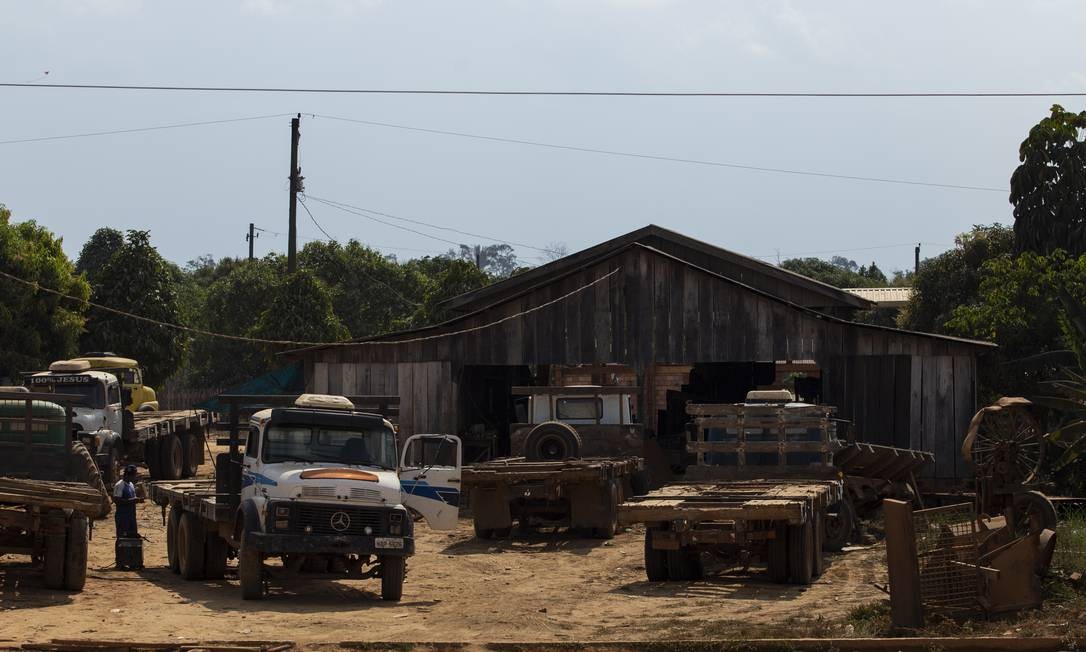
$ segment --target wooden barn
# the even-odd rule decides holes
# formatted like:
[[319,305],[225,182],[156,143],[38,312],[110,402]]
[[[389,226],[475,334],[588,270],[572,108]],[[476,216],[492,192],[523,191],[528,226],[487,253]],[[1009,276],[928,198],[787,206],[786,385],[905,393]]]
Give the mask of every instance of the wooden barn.
[[639,387],[636,412],[648,435],[662,440],[677,435],[685,399],[740,402],[750,388],[788,387],[806,399],[838,406],[838,416],[852,422],[857,440],[928,450],[937,456],[932,478],[950,481],[968,476],[960,454],[961,439],[976,408],[976,358],[994,344],[849,322],[849,318],[873,303],[830,286],[656,226],[649,226],[445,303],[456,316],[443,324],[339,345],[300,349],[289,355],[304,362],[307,391],[400,396],[400,433],[444,432],[459,434],[499,455],[508,444],[508,424],[514,420],[511,387],[519,385],[603,384]]

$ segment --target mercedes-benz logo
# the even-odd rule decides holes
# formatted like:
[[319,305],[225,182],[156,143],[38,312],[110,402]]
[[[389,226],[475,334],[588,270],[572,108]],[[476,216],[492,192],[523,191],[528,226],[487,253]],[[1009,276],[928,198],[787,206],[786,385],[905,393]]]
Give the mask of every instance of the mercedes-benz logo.
[[330,518],[330,525],[332,529],[338,532],[345,532],[350,526],[351,521],[348,514],[342,511],[336,511]]

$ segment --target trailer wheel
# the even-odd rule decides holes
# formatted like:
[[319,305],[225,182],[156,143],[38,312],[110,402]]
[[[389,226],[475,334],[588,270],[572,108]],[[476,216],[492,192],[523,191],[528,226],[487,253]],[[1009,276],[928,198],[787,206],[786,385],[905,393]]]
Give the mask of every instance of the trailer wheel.
[[178,552],[178,542],[179,522],[183,511],[179,507],[171,506],[167,518],[167,522],[166,539],[168,566],[171,572],[178,575],[181,571]]
[[204,577],[207,579],[219,580],[224,578],[227,566],[228,555],[229,549],[225,541],[215,533],[207,533],[205,538],[204,569]]
[[648,581],[653,582],[667,581],[669,576],[667,562],[668,560],[667,551],[653,548],[652,543],[652,528],[647,528],[645,533],[644,554],[645,568]]
[[383,600],[395,602],[401,600],[406,567],[405,557],[399,556],[383,555],[381,559],[381,577],[382,581],[381,596]]
[[162,479],[160,453],[160,449],[159,442],[155,440],[147,440],[143,446],[143,458],[151,480],[157,480]]
[[85,585],[88,553],[88,519],[84,514],[77,512],[72,515],[68,525],[66,535],[66,548],[64,562],[64,588],[70,591],[82,591]]
[[237,572],[240,582],[242,596],[243,600],[257,600],[263,598],[264,593],[263,574],[263,560],[262,555],[259,551],[246,546],[243,538],[241,547],[238,554],[238,567]]
[[180,440],[183,454],[182,469],[182,477],[187,478],[196,476],[201,457],[201,452],[202,443],[201,438],[190,432],[187,432],[180,435]]
[[65,533],[47,534],[44,539],[43,580],[45,587],[52,589],[60,589],[64,587],[66,537]]
[[789,525],[787,538],[788,558],[788,583],[800,585],[810,585],[814,574],[814,554],[821,554],[820,550],[816,552],[814,548],[813,524],[808,522],[801,525]]
[[593,538],[609,540],[614,538],[618,527],[617,511],[618,497],[619,492],[617,484],[613,479],[605,492],[604,500],[606,501],[604,505],[605,521],[604,525],[593,528],[592,533]]
[[787,526],[777,526],[773,532],[773,538],[769,539],[767,547],[767,571],[771,582],[778,583],[784,583],[788,581],[788,543]]
[[473,521],[473,528],[476,537],[483,540],[489,540],[494,538],[496,532],[492,529],[484,528],[480,527],[477,521]]
[[205,534],[204,529],[197,516],[187,511],[180,516],[177,540],[177,553],[181,575],[186,580],[198,580],[203,579],[204,569],[204,544]]
[[634,496],[641,496],[647,494],[650,486],[648,473],[644,470],[637,470],[630,477],[631,490]]
[[824,541],[822,547],[824,551],[838,552],[847,544],[853,531],[856,520],[856,511],[851,501],[846,498],[829,508],[823,515]]
[[666,551],[669,577],[670,581],[694,581],[702,579],[704,575],[704,569],[700,554],[695,546]]
[[573,427],[565,423],[554,421],[548,421],[535,426],[526,437],[524,448],[524,454],[528,461],[551,461],[579,457],[582,443],[581,438]]
[[175,434],[168,434],[161,441],[160,453],[159,457],[161,466],[161,471],[162,479],[169,480],[174,480],[181,479],[184,469],[184,452],[179,437]]

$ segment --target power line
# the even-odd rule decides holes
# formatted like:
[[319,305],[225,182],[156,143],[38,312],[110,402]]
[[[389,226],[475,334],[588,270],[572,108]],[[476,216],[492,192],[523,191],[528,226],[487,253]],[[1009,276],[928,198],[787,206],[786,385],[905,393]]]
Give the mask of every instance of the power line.
[[275,114],[216,120],[173,124],[113,130],[61,135],[8,140],[0,141],[1,145],[81,138],[152,131],[229,123],[258,120],[286,116],[292,114]]
[[553,149],[650,160],[776,173],[871,182],[1005,193],[1009,189],[977,186],[851,175],[723,162],[630,152],[526,140],[420,127],[326,115],[312,114],[317,117],[333,120],[379,127],[514,144]]
[[462,243],[457,242],[436,236],[404,226],[383,220],[361,211],[365,209],[351,210],[355,207],[348,208],[344,205],[340,205],[311,195],[308,198],[345,212],[369,219],[376,222],[399,229],[411,232],[424,237],[461,247]]
[[399,89],[356,88],[205,86],[153,85],[36,83],[22,82],[0,82],[0,87],[21,88],[153,91],[227,92],[273,93],[425,95],[504,96],[623,97],[732,98],[1009,98],[1032,97],[1086,97],[1086,91],[924,91],[885,92],[869,91],[815,91],[584,91],[562,90],[424,89],[403,88]]
[[[769,255],[751,256],[749,257],[760,259],[766,259],[790,257],[825,254],[832,254],[861,251],[887,249],[905,247],[913,247],[917,245],[917,242],[904,243],[864,247],[802,252],[775,254]],[[953,246],[927,242],[920,243],[918,244],[929,246]]]
[[312,213],[305,204],[304,198],[300,198],[300,202],[313,223],[328,239],[334,242],[338,240],[330,235],[316,220]]
[[309,195],[308,197],[331,206],[340,208],[345,207],[388,218],[428,227],[447,231],[475,238],[479,238],[514,246],[522,247],[545,253],[555,254],[559,252],[522,243],[465,231],[450,227],[443,226],[409,218],[398,216],[383,212]]
[[[438,250],[415,248],[366,242],[361,244],[367,247],[375,249],[388,249],[442,255],[447,252]],[[254,227],[254,229],[275,236],[286,236],[286,233],[271,230],[259,227]],[[300,239],[312,241],[325,241],[330,238],[321,238],[299,235]]]

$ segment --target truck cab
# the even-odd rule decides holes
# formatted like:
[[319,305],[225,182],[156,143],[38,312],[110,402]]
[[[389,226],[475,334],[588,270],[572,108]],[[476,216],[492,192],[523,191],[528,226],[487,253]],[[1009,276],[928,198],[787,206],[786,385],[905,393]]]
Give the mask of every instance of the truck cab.
[[143,384],[143,372],[136,360],[119,356],[111,352],[90,352],[72,360],[88,362],[91,369],[112,374],[120,381],[126,409],[131,412],[159,410],[159,404],[155,390]]
[[515,403],[517,416],[527,420],[510,426],[510,453],[514,456],[523,456],[535,461],[554,460],[592,456],[619,457],[633,455],[644,456],[643,425],[634,421],[633,398],[637,395],[638,387],[627,387],[583,385],[550,387],[538,386],[513,387],[513,394],[518,396]]
[[244,597],[260,597],[256,584],[265,557],[281,556],[284,566],[342,570],[348,578],[382,577],[382,597],[399,600],[403,576],[404,558],[414,553],[414,517],[424,518],[432,529],[456,528],[460,493],[461,450],[459,438],[449,435],[417,435],[406,439],[401,456],[394,425],[382,416],[357,411],[345,397],[309,394],[298,397],[293,406],[260,410],[252,416],[241,462],[241,492],[234,537],[240,545],[239,569]]
[[92,370],[88,362],[66,360],[52,363],[48,371],[31,374],[26,380],[32,391],[79,396],[73,403],[72,438],[81,442],[93,456],[108,487],[120,477],[121,458],[124,451],[121,435],[123,427],[123,408],[120,383],[113,374]]

